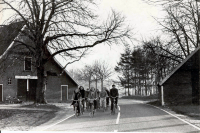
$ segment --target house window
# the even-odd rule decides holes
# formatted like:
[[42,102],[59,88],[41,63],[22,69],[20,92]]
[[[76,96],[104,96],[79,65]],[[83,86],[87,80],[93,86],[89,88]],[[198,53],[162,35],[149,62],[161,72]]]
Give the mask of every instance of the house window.
[[32,58],[30,57],[25,57],[24,68],[24,70],[29,71],[31,71],[31,64]]
[[11,85],[12,83],[12,82],[11,78],[8,78],[8,85]]

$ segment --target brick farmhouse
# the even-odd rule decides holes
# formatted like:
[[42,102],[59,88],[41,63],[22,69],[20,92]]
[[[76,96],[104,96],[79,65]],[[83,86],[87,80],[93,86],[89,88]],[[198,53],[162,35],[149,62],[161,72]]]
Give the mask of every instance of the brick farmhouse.
[[[31,45],[32,42],[27,42],[29,41],[25,36],[21,36],[19,29],[24,30],[25,26],[20,22],[16,22],[11,24],[2,26],[0,28],[0,101],[4,102],[7,96],[16,97],[20,98],[25,101],[31,101],[35,100],[36,96],[37,84],[37,71],[34,65],[35,60],[33,56],[28,52],[27,48],[22,45],[20,47],[18,42],[13,40],[19,40],[27,43]],[[76,80],[74,80],[66,70],[63,71],[62,66],[56,58],[52,58],[52,59],[48,61],[45,65],[46,84],[45,85],[46,96],[47,102],[65,102],[72,97],[73,91],[78,88],[78,84]],[[51,53],[48,51],[49,55]]]

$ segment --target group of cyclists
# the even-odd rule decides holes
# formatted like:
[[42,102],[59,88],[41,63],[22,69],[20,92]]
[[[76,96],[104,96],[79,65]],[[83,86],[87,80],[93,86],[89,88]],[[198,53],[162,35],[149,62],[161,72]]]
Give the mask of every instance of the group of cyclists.
[[[75,104],[76,106],[78,115],[80,115],[80,113],[83,113],[85,109],[90,110],[92,111],[92,107],[94,107],[94,112],[96,112],[96,110],[101,108],[101,107],[106,109],[109,105],[109,101],[111,101],[111,113],[113,112],[114,108],[118,108],[117,107],[118,100],[119,92],[118,94],[118,89],[116,89],[115,85],[112,85],[112,89],[111,87],[110,92],[105,86],[100,92],[99,90],[94,88],[94,87],[89,88],[85,90],[83,86],[81,86],[74,91],[73,94],[72,100],[73,100],[71,105],[73,105],[75,111]],[[115,104],[115,107],[114,106]]]

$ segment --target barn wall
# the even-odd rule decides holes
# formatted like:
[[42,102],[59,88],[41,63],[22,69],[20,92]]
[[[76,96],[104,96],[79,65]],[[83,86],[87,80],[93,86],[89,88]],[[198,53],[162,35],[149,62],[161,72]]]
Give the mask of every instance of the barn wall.
[[61,76],[60,74],[61,72],[61,68],[53,61],[49,61],[45,66],[45,71],[51,71],[51,73],[57,74],[56,76],[52,76],[47,74],[47,81],[46,92],[46,96],[47,102],[64,102],[66,101],[61,101],[61,85],[67,85],[68,87],[68,99],[70,100],[72,97],[73,91],[78,87],[74,81],[66,74],[64,72]]
[[177,103],[191,103],[192,101],[192,88],[191,77],[191,73],[190,71],[186,71],[178,70],[175,74],[168,79],[163,86],[164,88],[164,99],[165,103],[170,103],[168,104]]

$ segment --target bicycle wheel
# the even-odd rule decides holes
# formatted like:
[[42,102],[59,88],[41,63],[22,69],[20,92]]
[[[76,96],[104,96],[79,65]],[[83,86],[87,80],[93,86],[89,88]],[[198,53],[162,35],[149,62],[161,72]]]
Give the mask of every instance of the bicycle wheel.
[[113,114],[115,114],[115,105],[114,103],[113,110]]
[[80,103],[79,107],[80,111],[80,114],[83,114],[83,107]]
[[90,117],[93,117],[94,105],[91,105],[91,108]]

